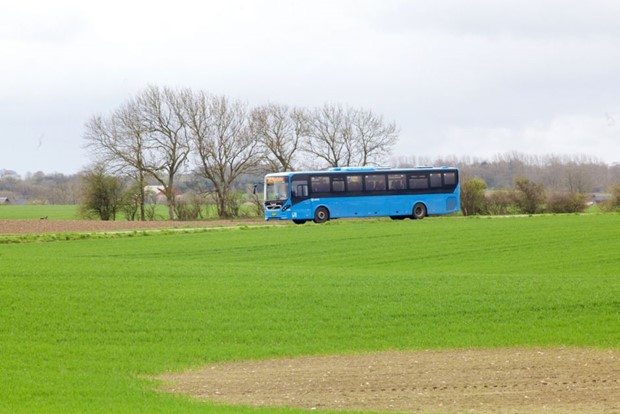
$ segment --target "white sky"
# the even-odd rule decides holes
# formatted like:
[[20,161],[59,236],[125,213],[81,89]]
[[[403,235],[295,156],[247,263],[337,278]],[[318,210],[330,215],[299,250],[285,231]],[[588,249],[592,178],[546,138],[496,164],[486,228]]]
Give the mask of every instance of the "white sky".
[[620,162],[620,1],[614,0],[374,0],[279,0],[71,1],[3,0],[0,8],[0,168],[24,173],[36,171],[74,173],[89,165],[89,158],[83,147],[84,122],[95,113],[107,114],[148,85],[189,87],[244,100],[253,105],[271,102],[312,107],[328,102],[370,109],[397,123],[402,132],[394,155],[424,157],[468,156],[483,159],[511,151],[540,155],[551,154],[589,155],[608,163]]

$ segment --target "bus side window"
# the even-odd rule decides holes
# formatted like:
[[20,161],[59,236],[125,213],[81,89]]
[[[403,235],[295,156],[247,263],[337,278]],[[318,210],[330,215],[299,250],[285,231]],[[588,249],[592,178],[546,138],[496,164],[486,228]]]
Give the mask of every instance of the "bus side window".
[[424,175],[415,175],[409,177],[409,189],[416,190],[428,189],[428,177]]
[[430,184],[432,188],[442,187],[442,174],[440,173],[431,173],[430,176]]
[[405,175],[403,174],[392,174],[388,175],[388,189],[391,190],[401,190],[405,188]]
[[332,184],[333,193],[334,192],[342,192],[346,189],[345,188],[344,180],[341,178],[337,179],[333,179]]
[[330,178],[327,176],[315,176],[311,178],[311,189],[313,193],[326,193],[330,192]]
[[366,191],[380,191],[386,189],[386,184],[385,175],[381,174],[375,174],[371,175],[366,175],[365,177],[366,187]]
[[348,176],[346,177],[347,181],[347,191],[352,192],[361,191],[363,190],[362,181],[362,177],[357,175],[355,176]]
[[444,184],[447,185],[452,185],[456,184],[456,173],[452,172],[448,172],[444,173]]

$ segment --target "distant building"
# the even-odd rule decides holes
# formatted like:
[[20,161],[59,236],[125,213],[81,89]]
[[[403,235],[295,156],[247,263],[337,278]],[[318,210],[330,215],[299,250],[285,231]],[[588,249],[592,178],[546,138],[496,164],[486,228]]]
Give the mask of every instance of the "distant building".
[[165,194],[165,190],[163,186],[152,185],[144,186],[145,202],[149,203],[160,204],[165,204],[166,200]]
[[7,197],[0,197],[0,205],[5,204],[11,204],[11,200]]
[[[149,203],[158,204],[166,204],[168,203],[166,195],[164,186],[158,185],[149,185],[144,187],[145,202]],[[181,195],[177,191],[173,191],[176,198]]]
[[594,193],[590,195],[590,199],[587,205],[592,205],[597,204],[608,201],[612,198],[611,194],[607,193]]

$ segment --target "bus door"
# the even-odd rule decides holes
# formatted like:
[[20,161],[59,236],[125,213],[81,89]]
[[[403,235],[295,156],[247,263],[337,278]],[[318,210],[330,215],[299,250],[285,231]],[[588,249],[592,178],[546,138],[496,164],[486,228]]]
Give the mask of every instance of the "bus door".
[[309,197],[308,181],[307,178],[299,178],[295,177],[292,181],[291,195],[292,205],[292,219],[312,219],[312,208],[311,201]]
[[331,188],[330,192],[331,196],[329,200],[328,208],[332,217],[347,217],[351,215],[349,211],[350,209],[350,199],[346,197],[345,177],[341,175],[331,177]]

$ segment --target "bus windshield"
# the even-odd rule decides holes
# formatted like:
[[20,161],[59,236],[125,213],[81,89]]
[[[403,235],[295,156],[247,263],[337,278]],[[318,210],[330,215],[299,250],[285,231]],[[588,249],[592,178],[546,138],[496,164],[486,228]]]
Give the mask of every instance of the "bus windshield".
[[289,194],[288,177],[267,177],[266,181],[266,185],[265,200],[272,201],[283,201],[287,199]]

